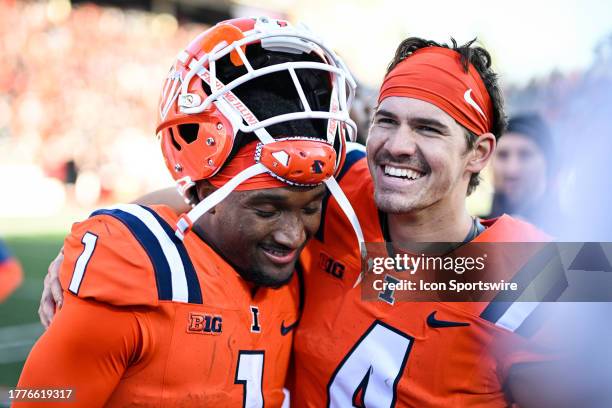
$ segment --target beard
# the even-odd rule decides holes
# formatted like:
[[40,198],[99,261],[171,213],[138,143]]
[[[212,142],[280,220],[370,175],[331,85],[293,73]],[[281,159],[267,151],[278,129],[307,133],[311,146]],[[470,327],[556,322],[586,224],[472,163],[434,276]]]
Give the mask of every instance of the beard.
[[[427,177],[431,176],[431,168],[422,153],[419,151],[412,155],[393,156],[385,149],[381,149],[375,156],[373,160],[368,163],[374,182],[374,197],[377,208],[384,213],[397,214],[407,213],[427,207],[430,204],[423,202],[426,197],[426,191],[420,190],[415,191],[414,187],[411,187],[412,193],[387,186],[381,179],[386,176],[382,174],[381,163],[397,163],[404,167],[410,167],[423,173],[423,177]],[[428,188],[430,179],[428,178],[423,188]]]
[[236,256],[232,256],[232,253],[227,253],[223,251],[219,247],[215,245],[213,241],[208,238],[204,230],[198,225],[196,225],[193,230],[196,234],[220,256],[246,281],[258,286],[263,286],[277,289],[289,283],[293,276],[296,267],[295,262],[292,266],[291,272],[285,277],[280,278],[272,276],[264,271],[264,269],[256,265],[250,266],[241,266],[231,260],[236,258]]
[[420,203],[418,197],[407,197],[403,194],[393,191],[376,189],[374,194],[375,204],[380,211],[390,214],[407,214],[427,207],[426,203]]
[[[283,278],[277,278],[266,274],[262,269],[254,267],[247,270],[235,268],[236,270],[243,279],[257,286],[261,286],[268,287],[273,289],[277,289],[289,283],[294,275],[294,271],[291,272],[287,277]],[[292,269],[295,270],[295,267]]]

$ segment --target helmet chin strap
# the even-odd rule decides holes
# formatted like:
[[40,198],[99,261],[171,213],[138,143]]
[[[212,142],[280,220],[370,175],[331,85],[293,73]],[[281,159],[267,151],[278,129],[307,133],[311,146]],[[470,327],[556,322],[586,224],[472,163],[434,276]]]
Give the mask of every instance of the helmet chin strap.
[[262,163],[257,163],[242,171],[223,186],[212,193],[195,206],[187,213],[182,215],[177,223],[176,236],[183,241],[184,236],[191,228],[194,222],[224,199],[240,184],[250,178],[269,171]]
[[[201,201],[187,213],[182,215],[177,223],[176,236],[183,241],[185,235],[199,218],[223,200],[239,185],[250,178],[263,173],[270,172],[268,168],[261,163],[257,163],[240,172],[228,182]],[[357,237],[358,243],[361,251],[363,251],[364,245],[364,240],[363,233],[356,214],[347,198],[334,177],[331,177],[323,182],[337,201],[340,207],[347,217],[353,228]]]
[[360,253],[364,248],[364,236],[357,216],[352,206],[343,191],[334,177],[331,177],[324,181],[327,187],[338,203],[340,207],[348,219],[352,226],[356,235],[360,249]]

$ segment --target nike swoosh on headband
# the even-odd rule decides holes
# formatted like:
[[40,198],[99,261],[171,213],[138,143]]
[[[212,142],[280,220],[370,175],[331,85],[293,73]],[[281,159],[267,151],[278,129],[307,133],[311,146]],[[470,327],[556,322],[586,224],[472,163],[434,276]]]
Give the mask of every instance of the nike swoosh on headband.
[[472,89],[468,88],[464,94],[464,100],[470,105],[476,109],[478,113],[479,113],[484,117],[486,118],[486,116],[480,107],[473,99],[471,95]]

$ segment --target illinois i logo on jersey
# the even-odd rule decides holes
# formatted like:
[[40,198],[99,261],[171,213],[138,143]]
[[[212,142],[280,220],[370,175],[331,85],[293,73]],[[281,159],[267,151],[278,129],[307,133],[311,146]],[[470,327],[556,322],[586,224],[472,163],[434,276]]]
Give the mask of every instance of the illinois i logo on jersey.
[[250,308],[252,316],[252,322],[250,330],[254,333],[259,333],[261,332],[261,328],[259,320],[259,308],[256,306],[250,306]]

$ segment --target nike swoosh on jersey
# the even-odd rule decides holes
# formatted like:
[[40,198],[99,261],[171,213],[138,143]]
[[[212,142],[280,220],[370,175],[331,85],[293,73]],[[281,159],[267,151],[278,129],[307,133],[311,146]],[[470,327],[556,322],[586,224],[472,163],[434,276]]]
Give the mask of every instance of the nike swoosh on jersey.
[[470,326],[470,323],[464,322],[456,322],[452,321],[440,320],[436,319],[435,316],[437,312],[433,311],[427,318],[427,325],[433,328],[438,328],[459,327]]
[[288,326],[285,326],[284,323],[284,319],[281,323],[280,332],[281,330],[281,335],[285,336],[286,335],[291,331],[294,329],[298,322],[299,321],[296,321],[292,324]]

